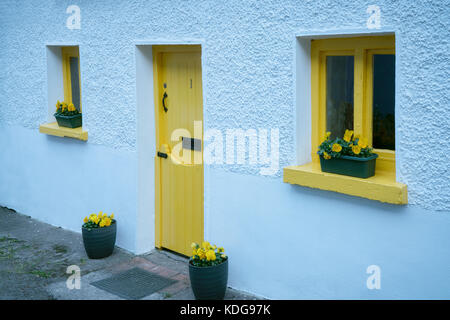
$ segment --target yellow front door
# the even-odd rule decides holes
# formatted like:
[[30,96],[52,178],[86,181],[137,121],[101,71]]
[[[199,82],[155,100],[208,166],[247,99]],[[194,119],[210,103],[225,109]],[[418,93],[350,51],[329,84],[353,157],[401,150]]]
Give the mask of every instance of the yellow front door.
[[153,46],[154,65],[157,153],[155,157],[156,181],[156,246],[168,249],[186,255],[191,255],[190,243],[203,241],[203,203],[202,124],[203,120],[201,58],[201,46]]

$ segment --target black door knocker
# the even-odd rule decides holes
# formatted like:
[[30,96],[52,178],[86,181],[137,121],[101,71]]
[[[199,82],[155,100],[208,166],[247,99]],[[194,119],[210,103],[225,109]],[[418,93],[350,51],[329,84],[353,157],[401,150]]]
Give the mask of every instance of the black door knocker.
[[166,92],[164,92],[162,100],[162,104],[165,112],[169,111],[168,110],[168,109],[165,104],[165,100],[168,96]]

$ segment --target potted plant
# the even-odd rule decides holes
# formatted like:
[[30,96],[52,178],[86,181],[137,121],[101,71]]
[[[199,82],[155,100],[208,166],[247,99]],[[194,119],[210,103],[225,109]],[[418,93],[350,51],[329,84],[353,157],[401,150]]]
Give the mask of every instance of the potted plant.
[[68,104],[64,102],[59,102],[58,99],[56,106],[56,111],[54,115],[56,119],[59,126],[73,128],[82,127],[82,115],[75,107],[72,103]]
[[228,274],[228,258],[221,247],[211,246],[209,242],[203,242],[201,246],[196,243],[192,243],[193,254],[189,261],[189,273],[191,285],[194,295],[197,300],[221,300],[224,298],[227,286]]
[[112,254],[115,244],[117,223],[114,218],[114,214],[108,215],[105,213],[100,212],[98,215],[94,213],[89,216],[84,218],[82,228],[82,234],[84,246],[88,257],[92,259],[98,259],[106,257]]
[[367,139],[354,135],[352,130],[346,130],[343,138],[330,139],[331,132],[327,132],[322,143],[319,147],[318,153],[320,157],[321,170],[324,172],[328,172],[362,178],[369,178],[375,174],[375,169],[377,154],[372,153],[373,149],[368,146]]

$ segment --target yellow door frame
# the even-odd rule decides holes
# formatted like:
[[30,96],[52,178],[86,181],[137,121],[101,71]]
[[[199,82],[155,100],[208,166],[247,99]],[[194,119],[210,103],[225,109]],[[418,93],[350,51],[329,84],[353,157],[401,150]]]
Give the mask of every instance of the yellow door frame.
[[[168,150],[161,150],[162,146],[161,142],[162,140],[160,134],[161,130],[162,118],[163,115],[162,110],[163,110],[162,101],[160,98],[162,96],[163,90],[161,78],[163,73],[162,68],[162,53],[190,53],[197,52],[201,53],[201,45],[155,45],[152,47],[153,63],[153,74],[155,117],[155,127],[156,153],[159,151],[164,152]],[[161,217],[162,213],[161,208],[161,175],[160,159],[155,153],[155,247],[162,248],[162,228]],[[203,80],[203,71],[202,73],[202,82]],[[204,201],[202,204],[204,208]]]

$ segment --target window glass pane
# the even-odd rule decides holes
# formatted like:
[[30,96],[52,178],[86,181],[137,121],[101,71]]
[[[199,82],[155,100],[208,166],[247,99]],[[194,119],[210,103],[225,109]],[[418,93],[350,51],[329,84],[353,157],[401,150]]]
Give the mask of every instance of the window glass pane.
[[343,137],[345,130],[348,129],[353,130],[354,108],[354,56],[326,56],[326,130],[332,133],[331,137]]
[[395,150],[395,55],[374,55],[373,58],[373,148]]
[[79,71],[79,59],[76,57],[70,57],[70,69],[72,97],[72,102],[78,111],[80,111],[80,92]]

